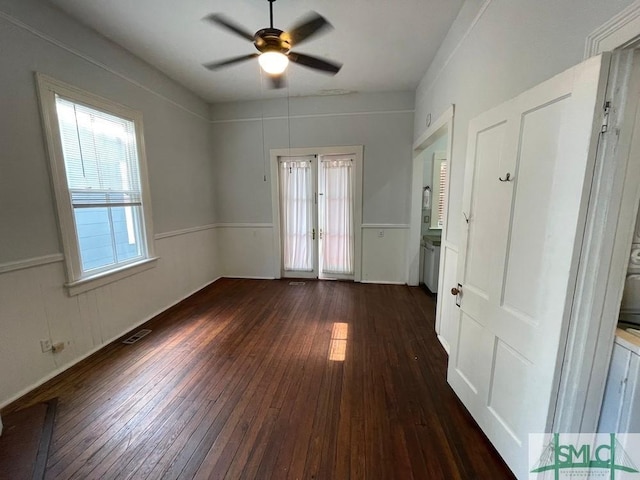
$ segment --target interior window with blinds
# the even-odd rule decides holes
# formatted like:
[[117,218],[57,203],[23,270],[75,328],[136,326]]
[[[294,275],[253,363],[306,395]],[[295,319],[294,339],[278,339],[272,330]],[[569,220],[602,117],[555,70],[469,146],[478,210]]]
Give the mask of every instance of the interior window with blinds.
[[99,271],[143,258],[146,252],[144,247],[141,209],[142,205],[140,179],[134,122],[71,101],[56,95],[56,108],[68,188],[72,206],[81,264],[83,272]]
[[432,229],[440,229],[444,228],[447,178],[447,170],[448,164],[445,152],[435,152],[433,160],[432,183],[432,188],[433,194],[430,227]]
[[447,172],[447,164],[446,160],[440,163],[439,168],[437,183],[438,186],[437,191],[437,204],[436,219],[438,228],[444,228],[444,219],[445,197],[446,190]]

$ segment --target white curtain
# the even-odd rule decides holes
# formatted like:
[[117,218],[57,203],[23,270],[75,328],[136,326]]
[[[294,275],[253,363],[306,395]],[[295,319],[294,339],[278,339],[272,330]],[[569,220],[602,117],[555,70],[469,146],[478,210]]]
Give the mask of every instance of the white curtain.
[[279,172],[281,199],[281,215],[283,246],[283,267],[285,271],[313,271],[313,259],[314,243],[312,235],[313,223],[313,210],[314,204],[312,178],[312,165],[309,159],[295,158],[289,158],[280,161]]
[[322,216],[322,272],[332,274],[354,274],[354,243],[353,220],[353,159],[349,157],[326,156],[321,159],[321,175],[323,211]]

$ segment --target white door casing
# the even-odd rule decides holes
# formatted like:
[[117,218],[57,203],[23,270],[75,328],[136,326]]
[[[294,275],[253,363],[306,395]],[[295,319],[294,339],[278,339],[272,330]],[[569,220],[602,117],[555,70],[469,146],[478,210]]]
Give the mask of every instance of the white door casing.
[[519,478],[526,478],[528,470],[528,434],[550,431],[555,407],[555,398],[567,323],[570,314],[586,213],[610,56],[592,58],[470,121],[463,203],[463,233],[458,262],[458,281],[462,284],[459,317],[454,329],[448,373],[448,381],[496,448]]

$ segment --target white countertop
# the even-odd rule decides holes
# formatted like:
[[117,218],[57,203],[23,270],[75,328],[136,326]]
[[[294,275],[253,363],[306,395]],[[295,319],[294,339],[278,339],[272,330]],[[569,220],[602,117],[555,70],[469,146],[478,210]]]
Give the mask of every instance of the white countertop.
[[638,355],[640,355],[640,336],[637,336],[625,330],[618,328],[616,331],[615,343],[620,345]]

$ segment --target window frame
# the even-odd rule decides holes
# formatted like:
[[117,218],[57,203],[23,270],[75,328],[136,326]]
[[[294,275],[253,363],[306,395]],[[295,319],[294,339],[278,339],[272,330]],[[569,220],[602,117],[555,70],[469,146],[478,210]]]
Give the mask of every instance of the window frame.
[[[63,248],[67,280],[66,285],[69,295],[75,295],[121,279],[153,267],[156,263],[149,184],[143,131],[143,113],[57,80],[40,73],[36,73],[36,80],[51,175],[51,182],[53,187],[60,234]],[[140,181],[142,204],[142,224],[140,241],[144,251],[143,258],[115,265],[109,269],[101,269],[98,273],[83,272],[82,268],[79,244],[64,158],[56,105],[56,95],[86,106],[130,121],[134,123]]]

